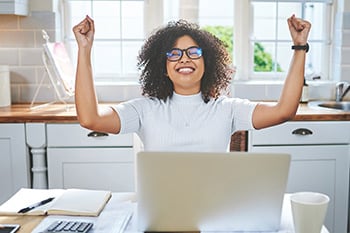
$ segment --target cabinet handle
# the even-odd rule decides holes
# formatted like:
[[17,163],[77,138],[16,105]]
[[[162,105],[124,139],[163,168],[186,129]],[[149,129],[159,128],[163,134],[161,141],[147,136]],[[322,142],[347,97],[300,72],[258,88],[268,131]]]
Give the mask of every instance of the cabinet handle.
[[306,128],[297,128],[299,129],[295,129],[292,133],[292,134],[299,135],[310,135],[314,133],[310,130]]
[[101,132],[93,131],[91,132],[86,136],[91,137],[101,137],[110,136],[106,133]]

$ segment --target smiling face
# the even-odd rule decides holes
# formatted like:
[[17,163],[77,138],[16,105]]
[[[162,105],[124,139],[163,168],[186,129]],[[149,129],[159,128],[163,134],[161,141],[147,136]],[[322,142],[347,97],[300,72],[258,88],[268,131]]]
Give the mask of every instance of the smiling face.
[[176,61],[171,61],[167,60],[166,66],[168,75],[174,86],[174,91],[178,94],[185,95],[189,95],[196,94],[200,92],[201,80],[203,76],[205,68],[204,62],[204,58],[194,59],[189,58],[184,50],[191,47],[196,46],[198,47],[198,45],[190,36],[186,35],[178,38],[173,47],[183,50],[183,54],[180,60]]

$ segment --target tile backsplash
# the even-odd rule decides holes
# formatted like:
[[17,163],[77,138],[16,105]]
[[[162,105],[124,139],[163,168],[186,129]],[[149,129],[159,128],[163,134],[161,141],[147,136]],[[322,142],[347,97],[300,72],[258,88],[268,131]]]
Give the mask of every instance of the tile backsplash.
[[39,102],[45,102],[55,100],[55,94],[49,83],[49,79],[44,76],[46,74],[42,59],[42,55],[43,49],[42,45],[45,41],[42,36],[42,30],[45,30],[54,41],[57,33],[55,21],[55,13],[53,12],[37,11],[39,12],[31,12],[29,16],[6,15],[0,15],[0,65],[10,65],[11,95],[12,103],[26,103],[31,102],[38,87],[43,78],[43,81],[38,93],[37,100]]

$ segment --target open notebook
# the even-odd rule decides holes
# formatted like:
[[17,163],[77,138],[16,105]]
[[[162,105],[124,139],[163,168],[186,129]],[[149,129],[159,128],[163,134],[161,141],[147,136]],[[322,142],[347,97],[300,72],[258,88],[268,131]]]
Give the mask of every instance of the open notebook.
[[289,154],[269,154],[240,152],[222,153],[148,152],[138,152],[137,157],[137,170],[138,230],[143,231],[268,231],[277,231],[280,226],[282,206],[289,170],[290,160]]
[[[7,201],[0,206],[0,215],[52,215],[50,214],[60,215],[94,216],[98,216],[112,195],[110,191],[77,189],[32,189],[22,188]],[[54,200],[44,205],[39,206],[25,213],[17,213],[22,209],[29,206],[51,197],[55,198]]]

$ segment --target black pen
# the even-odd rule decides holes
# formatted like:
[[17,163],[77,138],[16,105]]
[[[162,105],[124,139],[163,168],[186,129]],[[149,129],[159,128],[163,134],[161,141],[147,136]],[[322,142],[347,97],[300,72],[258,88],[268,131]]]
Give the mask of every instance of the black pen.
[[47,199],[46,199],[34,204],[24,208],[18,211],[18,213],[25,213],[33,209],[48,203],[52,201],[53,200],[55,199],[52,197]]

